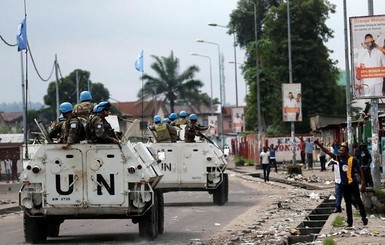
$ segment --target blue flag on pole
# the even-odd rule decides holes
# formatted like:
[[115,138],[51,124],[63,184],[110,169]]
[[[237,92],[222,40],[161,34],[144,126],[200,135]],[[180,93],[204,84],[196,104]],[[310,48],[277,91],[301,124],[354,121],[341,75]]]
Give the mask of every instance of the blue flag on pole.
[[17,38],[18,51],[25,50],[27,50],[27,40],[26,19],[24,18],[21,22],[18,27],[17,34],[16,38]]
[[143,50],[142,50],[139,55],[135,62],[135,67],[137,71],[144,72],[143,63],[144,63],[143,56]]

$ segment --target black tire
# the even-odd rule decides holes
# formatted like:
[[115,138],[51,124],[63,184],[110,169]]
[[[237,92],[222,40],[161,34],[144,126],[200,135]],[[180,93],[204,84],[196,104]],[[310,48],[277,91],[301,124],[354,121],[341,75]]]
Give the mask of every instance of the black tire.
[[157,237],[158,233],[158,200],[157,202],[158,197],[156,193],[154,193],[154,204],[139,220],[139,236],[144,239],[152,241],[153,240]]
[[225,173],[223,175],[223,180],[225,187],[225,201],[227,204],[228,200],[229,186],[229,182],[228,175],[229,174]]
[[213,195],[213,203],[216,205],[222,206],[223,205],[226,203],[226,195],[225,190],[226,186],[224,178],[224,174],[223,177],[223,179],[219,186],[214,190]]
[[31,217],[24,213],[23,220],[25,241],[28,243],[32,243],[33,244],[45,242],[47,238],[47,223],[46,218],[40,217]]
[[158,232],[159,234],[163,234],[164,230],[164,197],[162,192],[160,191],[157,192],[158,198]]
[[62,222],[61,220],[53,219],[49,219],[47,222],[47,236],[50,237],[58,237],[60,232],[60,226]]

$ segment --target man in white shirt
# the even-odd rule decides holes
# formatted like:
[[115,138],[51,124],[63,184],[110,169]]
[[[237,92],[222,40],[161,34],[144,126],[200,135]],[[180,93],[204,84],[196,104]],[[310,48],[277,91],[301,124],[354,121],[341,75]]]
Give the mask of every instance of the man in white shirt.
[[264,178],[264,182],[269,181],[270,167],[270,154],[267,147],[265,146],[264,145],[263,150],[260,154],[260,162],[262,166]]

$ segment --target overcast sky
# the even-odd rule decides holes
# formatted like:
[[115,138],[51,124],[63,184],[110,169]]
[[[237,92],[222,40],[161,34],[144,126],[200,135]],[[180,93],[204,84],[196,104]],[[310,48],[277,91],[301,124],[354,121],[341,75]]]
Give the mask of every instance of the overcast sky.
[[[233,37],[228,35],[225,28],[207,26],[210,23],[228,25],[230,12],[237,7],[237,0],[116,0],[112,1],[102,0],[36,0],[27,2],[27,34],[32,54],[42,77],[47,79],[53,64],[56,53],[64,77],[77,68],[91,72],[91,82],[102,82],[110,92],[112,99],[120,101],[131,101],[137,99],[136,95],[142,84],[139,78],[141,74],[135,70],[134,63],[140,51],[144,49],[144,72],[155,75],[149,67],[153,61],[150,55],[169,56],[171,51],[180,59],[181,71],[192,65],[198,65],[201,70],[196,77],[204,82],[203,92],[210,94],[209,60],[204,58],[189,55],[193,52],[211,57],[213,77],[214,97],[219,98],[218,51],[215,45],[196,42],[196,38],[219,44],[225,60],[224,64],[226,88],[226,102],[235,106],[235,76],[234,65],[227,63],[234,60]],[[20,54],[15,47],[9,47],[0,40],[0,81],[1,87],[0,102],[17,102],[22,101]],[[24,16],[24,0],[0,0],[0,34],[10,43],[15,44],[17,27]],[[337,13],[331,16],[327,23],[335,32],[335,38],[329,41],[328,47],[334,51],[331,57],[339,60],[339,67],[345,69],[344,59],[343,12],[342,0],[330,0],[337,5]],[[30,61],[28,68],[29,88],[29,97],[31,102],[43,102],[42,97],[46,94],[48,83],[39,79]],[[368,15],[367,0],[348,0],[348,17]],[[238,68],[238,89],[239,105],[245,105],[245,82]],[[385,14],[384,0],[374,0],[374,14]],[[242,63],[244,59],[244,51],[237,48],[237,62]]]

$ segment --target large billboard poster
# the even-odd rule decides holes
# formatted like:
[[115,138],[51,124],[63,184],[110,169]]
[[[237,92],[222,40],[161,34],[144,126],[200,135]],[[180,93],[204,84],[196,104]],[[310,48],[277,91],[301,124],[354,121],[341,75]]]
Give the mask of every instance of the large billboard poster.
[[353,68],[353,76],[352,80],[353,84],[355,98],[360,99],[384,97],[385,91],[384,83],[385,73],[385,15],[380,15],[376,16],[369,16],[353,17],[349,18],[350,22],[351,44],[351,48]]
[[286,83],[282,84],[282,103],[283,103],[282,107],[283,121],[289,122],[296,121],[302,121],[302,110],[301,105],[302,107],[301,85],[300,83]]
[[240,108],[233,108],[232,111],[232,131],[237,134],[242,132],[243,130],[244,132],[244,108],[242,107]]
[[215,114],[215,116],[208,116],[208,123],[210,127],[209,130],[209,135],[207,136],[214,137],[218,136],[218,118]]

